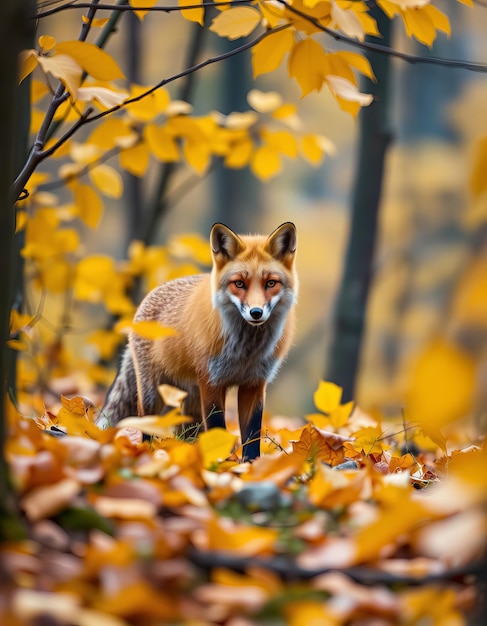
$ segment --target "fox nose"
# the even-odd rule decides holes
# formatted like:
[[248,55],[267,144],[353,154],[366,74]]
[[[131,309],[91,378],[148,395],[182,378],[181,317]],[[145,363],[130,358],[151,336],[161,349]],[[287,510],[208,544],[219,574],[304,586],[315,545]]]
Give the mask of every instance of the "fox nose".
[[253,307],[255,308],[250,309],[250,313],[251,317],[255,320],[260,320],[263,314],[263,309],[257,307]]

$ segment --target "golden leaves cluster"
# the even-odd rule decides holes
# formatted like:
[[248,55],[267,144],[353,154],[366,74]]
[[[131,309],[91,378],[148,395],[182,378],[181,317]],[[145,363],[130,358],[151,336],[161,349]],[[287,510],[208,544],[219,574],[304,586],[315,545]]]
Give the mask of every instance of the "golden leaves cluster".
[[[171,427],[187,423],[179,407],[185,395],[167,386],[160,390],[173,409],[164,416],[127,417],[114,428],[98,430],[96,410],[85,399],[62,397],[59,406],[26,420],[9,404],[6,454],[30,531],[30,541],[13,541],[3,547],[1,557],[11,575],[13,602],[0,605],[1,623],[27,623],[40,617],[62,620],[68,607],[71,622],[114,624],[118,626],[191,622],[195,617],[209,624],[228,624],[237,619],[261,624],[261,615],[286,623],[354,624],[363,614],[391,626],[430,621],[467,624],[466,614],[477,597],[474,576],[448,583],[448,568],[474,568],[485,549],[487,450],[484,442],[438,456],[418,449],[414,455],[401,455],[402,437],[372,416],[341,403],[341,388],[322,381],[314,395],[318,413],[299,426],[291,420],[286,430],[281,421],[267,417],[262,443],[264,454],[251,464],[239,461],[238,425],[231,420],[227,428],[202,432],[190,442],[172,434]],[[414,490],[415,476],[428,470],[428,489]],[[298,584],[279,574],[284,558]],[[211,573],[204,578],[193,563],[212,563]],[[329,430],[313,425],[320,415],[329,424]],[[68,433],[58,439],[47,432],[52,428]]]

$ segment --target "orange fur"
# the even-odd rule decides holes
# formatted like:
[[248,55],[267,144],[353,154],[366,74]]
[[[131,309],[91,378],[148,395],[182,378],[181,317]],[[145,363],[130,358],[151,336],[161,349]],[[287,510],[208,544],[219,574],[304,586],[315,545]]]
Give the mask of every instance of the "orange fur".
[[178,386],[188,391],[186,411],[207,427],[224,426],[224,409],[226,390],[233,386],[239,386],[239,418],[245,457],[253,458],[259,454],[259,439],[266,386],[274,377],[291,344],[294,331],[294,309],[297,291],[295,264],[296,235],[294,225],[286,222],[268,237],[255,235],[239,236],[223,225],[216,224],[210,234],[213,262],[212,273],[178,279],[159,286],[146,296],[135,315],[135,320],[155,320],[176,330],[178,334],[153,342],[132,333],[119,373],[108,395],[103,411],[113,422],[136,409],[139,415],[153,413],[162,409],[156,386],[164,382]]

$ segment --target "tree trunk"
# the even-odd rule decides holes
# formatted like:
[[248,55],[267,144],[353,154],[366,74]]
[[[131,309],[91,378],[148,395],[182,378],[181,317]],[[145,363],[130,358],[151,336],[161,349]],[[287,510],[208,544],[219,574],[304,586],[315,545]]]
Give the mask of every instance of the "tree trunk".
[[0,80],[2,95],[0,99],[0,135],[2,139],[2,149],[0,153],[0,232],[0,267],[4,270],[0,286],[0,441],[0,540],[11,539],[22,534],[22,528],[8,474],[8,468],[5,457],[6,421],[6,400],[9,382],[12,378],[12,360],[6,345],[9,332],[9,320],[13,297],[13,288],[16,263],[15,226],[15,214],[11,192],[12,181],[19,164],[20,155],[26,146],[21,144],[25,141],[25,134],[21,129],[25,127],[24,113],[22,103],[22,96],[17,88],[17,57],[23,46],[32,42],[35,22],[32,18],[35,14],[35,0],[3,0],[0,4]]
[[[360,112],[360,123],[357,167],[352,198],[351,225],[342,278],[336,302],[332,343],[329,354],[325,379],[334,382],[343,388],[343,401],[353,400],[359,366],[360,354],[364,332],[368,297],[371,279],[384,168],[385,157],[391,138],[389,114],[391,59],[388,55],[368,52],[367,54],[377,78],[376,84],[367,79],[362,86],[363,90],[374,95],[374,102]],[[390,46],[392,35],[392,22],[378,9],[372,14],[377,20],[382,39],[367,38],[380,45]]]

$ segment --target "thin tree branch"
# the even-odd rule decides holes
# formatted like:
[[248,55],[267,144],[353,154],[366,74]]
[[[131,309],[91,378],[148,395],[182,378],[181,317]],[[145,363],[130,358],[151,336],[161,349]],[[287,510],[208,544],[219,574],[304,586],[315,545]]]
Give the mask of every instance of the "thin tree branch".
[[[478,72],[487,72],[487,65],[479,63],[474,63],[462,60],[448,59],[437,57],[424,57],[401,52],[393,49],[375,44],[354,39],[321,24],[319,20],[292,6],[285,0],[276,0],[292,13],[306,20],[320,30],[336,40],[361,49],[390,55],[412,64],[423,63],[462,69]],[[142,7],[122,6],[118,7],[114,5],[104,4],[99,5],[99,10],[114,10],[119,11],[132,10],[142,10],[150,12],[169,12],[179,11],[183,9],[202,8],[227,5],[246,5],[251,4],[253,0],[230,0],[226,2],[205,2],[201,4],[189,5],[184,7],[178,6],[154,7]],[[39,18],[68,9],[89,8],[89,3],[63,5],[37,15]],[[475,3],[483,7],[487,6],[479,0],[475,0]]]
[[[32,148],[24,166],[14,182],[12,189],[12,197],[14,202],[20,198],[26,184],[37,167],[52,151],[43,151],[44,146],[50,135],[50,131],[54,116],[60,105],[69,97],[65,89],[64,85],[60,82],[52,99],[45,116],[42,124]],[[89,5],[88,19],[87,23],[83,24],[80,35],[79,40],[82,41],[86,40],[100,0],[93,0]],[[79,118],[78,123],[82,121],[94,111],[91,107]],[[79,127],[76,123],[65,135],[66,137],[65,141],[72,135],[73,127],[75,130]]]
[[[60,148],[80,127],[103,118],[119,110],[123,109],[126,105],[139,101],[164,86],[190,74],[198,71],[210,65],[224,60],[251,48],[267,37],[286,28],[290,28],[288,23],[263,33],[249,42],[239,47],[219,55],[214,56],[191,67],[186,69],[179,73],[161,81],[141,94],[128,99],[122,103],[90,117],[90,114],[94,109],[87,110],[79,120],[54,144],[50,148],[45,150],[37,155],[39,160],[41,161],[50,156]],[[19,188],[19,194],[23,187]]]
[[[120,11],[118,12],[131,11],[164,12],[168,13],[172,12],[176,12],[184,10],[217,7],[221,7],[227,5],[248,5],[252,3],[252,0],[229,0],[222,2],[216,2],[212,1],[186,6],[172,5],[164,7],[158,6],[137,7],[129,6],[123,6],[108,4],[100,4],[98,8],[102,11]],[[80,9],[89,8],[90,4],[86,3],[68,4],[37,13],[34,19],[40,19],[70,9]]]
[[336,40],[359,49],[374,52],[391,56],[412,64],[424,64],[437,65],[454,68],[464,69],[483,73],[487,72],[487,64],[475,63],[462,60],[448,59],[437,57],[424,57],[401,52],[390,47],[384,46],[367,41],[360,41],[349,37],[341,33],[322,25],[319,20],[288,4],[286,0],[275,0],[285,6],[287,10],[304,19],[326,34]]
[[95,160],[87,164],[77,172],[69,175],[63,178],[58,178],[45,183],[40,184],[37,188],[38,191],[52,191],[61,187],[63,187],[68,183],[72,181],[77,180],[91,171],[100,165],[105,163],[115,156],[119,154],[122,148],[116,146],[103,154]]
[[[161,166],[157,183],[155,189],[144,210],[144,221],[141,229],[137,233],[147,245],[153,240],[157,231],[157,226],[168,207],[168,203],[167,190],[171,180],[179,165],[173,162],[165,163]],[[189,48],[185,66],[191,66],[196,63],[202,49],[208,30],[197,27],[194,23],[192,39]],[[179,87],[178,98],[183,101],[190,102],[195,80],[196,74],[192,74],[185,77],[185,80],[180,83]]]
[[[115,32],[116,26],[123,13],[114,11],[100,33],[99,37],[95,40],[95,45],[100,48],[104,48],[110,36]],[[46,142],[53,136],[64,122],[68,114],[67,112],[63,118],[52,123],[46,136]],[[117,0],[117,5],[123,5],[127,4],[128,0]],[[81,78],[81,83],[82,85],[88,74],[84,71]],[[66,98],[68,97],[66,93]]]

